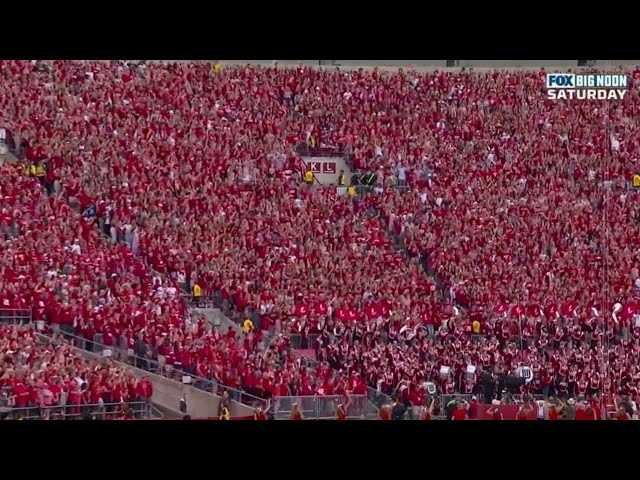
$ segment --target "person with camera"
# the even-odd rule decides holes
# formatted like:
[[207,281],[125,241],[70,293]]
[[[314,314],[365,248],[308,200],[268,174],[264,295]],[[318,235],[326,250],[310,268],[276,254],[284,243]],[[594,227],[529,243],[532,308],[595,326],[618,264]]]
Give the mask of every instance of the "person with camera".
[[486,415],[492,420],[504,420],[504,416],[500,409],[500,404],[496,404],[494,405],[493,405],[487,410]]
[[516,420],[528,420],[528,416],[532,409],[529,405],[521,405],[518,411],[516,416]]
[[549,399],[545,406],[546,410],[546,419],[551,420],[559,420],[564,411],[564,407],[561,401],[554,397],[549,397]]
[[260,406],[256,408],[254,415],[254,420],[267,420],[269,411],[271,408],[271,401],[269,398],[264,409]]
[[489,404],[494,399],[497,381],[496,376],[489,370],[485,370],[481,375],[480,382],[482,387],[482,391],[484,399],[483,402]]
[[304,417],[299,407],[298,403],[294,403],[292,406],[292,412],[291,410],[290,420],[304,420]]
[[451,417],[447,419],[454,420],[468,420],[469,403],[463,400],[454,400],[447,405],[447,410],[449,409],[450,405],[454,402],[453,408],[451,412]]
[[420,420],[430,420],[432,419],[435,406],[435,397],[432,397],[431,400],[429,407],[425,406],[422,407],[420,415]]
[[634,412],[633,408],[628,399],[629,398],[622,396],[624,397],[618,397],[614,399],[616,409],[615,420],[630,420],[633,418]]

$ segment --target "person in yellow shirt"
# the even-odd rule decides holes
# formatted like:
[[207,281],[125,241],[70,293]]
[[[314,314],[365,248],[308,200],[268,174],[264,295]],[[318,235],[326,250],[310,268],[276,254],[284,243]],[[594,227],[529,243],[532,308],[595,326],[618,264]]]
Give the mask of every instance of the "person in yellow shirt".
[[338,186],[342,187],[345,186],[346,182],[346,176],[344,172],[344,170],[341,170],[338,177]]
[[197,284],[194,284],[193,288],[192,289],[193,301],[195,301],[195,302],[199,301],[201,296],[202,296],[202,291],[201,287]]
[[46,174],[46,170],[44,166],[40,163],[39,162],[37,166],[35,166],[35,176],[41,178],[45,176]]
[[480,334],[480,322],[476,320],[475,319],[472,323],[472,328],[473,334],[478,335]]
[[242,328],[244,333],[246,334],[255,328],[254,327],[253,322],[249,319],[248,318],[244,320]]
[[217,62],[216,61],[213,65],[213,71],[215,75],[217,75],[221,72],[222,68],[222,66]]
[[309,185],[313,185],[314,181],[314,174],[312,170],[308,167],[304,175],[304,180],[305,184]]
[[640,188],[640,174],[635,174],[633,177],[632,182],[632,186],[637,189]]
[[347,195],[351,198],[353,198],[357,196],[357,191],[355,185],[350,185],[347,189]]
[[230,418],[231,418],[229,409],[225,406],[226,407],[222,407],[220,415],[220,420],[230,420]]
[[310,149],[312,149],[316,147],[316,141],[313,135],[311,135],[308,140],[308,145]]

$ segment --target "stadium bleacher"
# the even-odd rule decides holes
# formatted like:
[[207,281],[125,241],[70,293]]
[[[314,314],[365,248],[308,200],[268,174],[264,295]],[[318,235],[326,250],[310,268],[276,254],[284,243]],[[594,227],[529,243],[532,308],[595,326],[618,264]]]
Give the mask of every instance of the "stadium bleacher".
[[[0,293],[7,312],[31,307],[36,323],[107,345],[133,349],[139,339],[162,371],[179,370],[263,397],[366,394],[374,390],[420,408],[431,394],[483,396],[487,402],[504,395],[557,396],[615,406],[621,398],[637,399],[640,377],[636,364],[640,347],[640,283],[635,250],[638,236],[636,194],[631,185],[640,145],[633,121],[640,105],[634,83],[622,104],[604,107],[596,102],[551,102],[545,97],[542,71],[438,72],[335,71],[309,68],[225,67],[214,71],[210,64],[158,63],[135,66],[103,62],[1,62],[0,112],[21,164],[2,167],[4,255],[0,263],[9,280]],[[355,199],[336,188],[307,187],[300,180],[305,160],[299,145],[341,156],[366,180]],[[192,292],[195,285],[229,315],[258,327],[243,336],[190,327],[180,291]],[[295,355],[298,349],[314,350],[317,368]],[[504,379],[531,371],[526,381],[504,388]]]

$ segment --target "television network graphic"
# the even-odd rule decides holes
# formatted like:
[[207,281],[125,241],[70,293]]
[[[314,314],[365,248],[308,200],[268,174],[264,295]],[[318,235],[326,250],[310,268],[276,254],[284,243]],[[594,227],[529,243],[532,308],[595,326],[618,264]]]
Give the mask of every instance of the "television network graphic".
[[548,73],[546,76],[546,85],[548,98],[552,100],[623,100],[629,88],[629,77],[625,74],[578,74],[556,73]]

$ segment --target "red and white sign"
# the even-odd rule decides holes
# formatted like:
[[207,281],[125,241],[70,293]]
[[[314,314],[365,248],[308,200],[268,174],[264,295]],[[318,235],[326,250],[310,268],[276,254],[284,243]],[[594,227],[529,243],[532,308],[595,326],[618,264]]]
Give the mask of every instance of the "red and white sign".
[[312,172],[317,174],[321,173],[328,174],[337,174],[337,167],[336,162],[322,161],[312,161],[307,163],[308,167],[310,168]]

